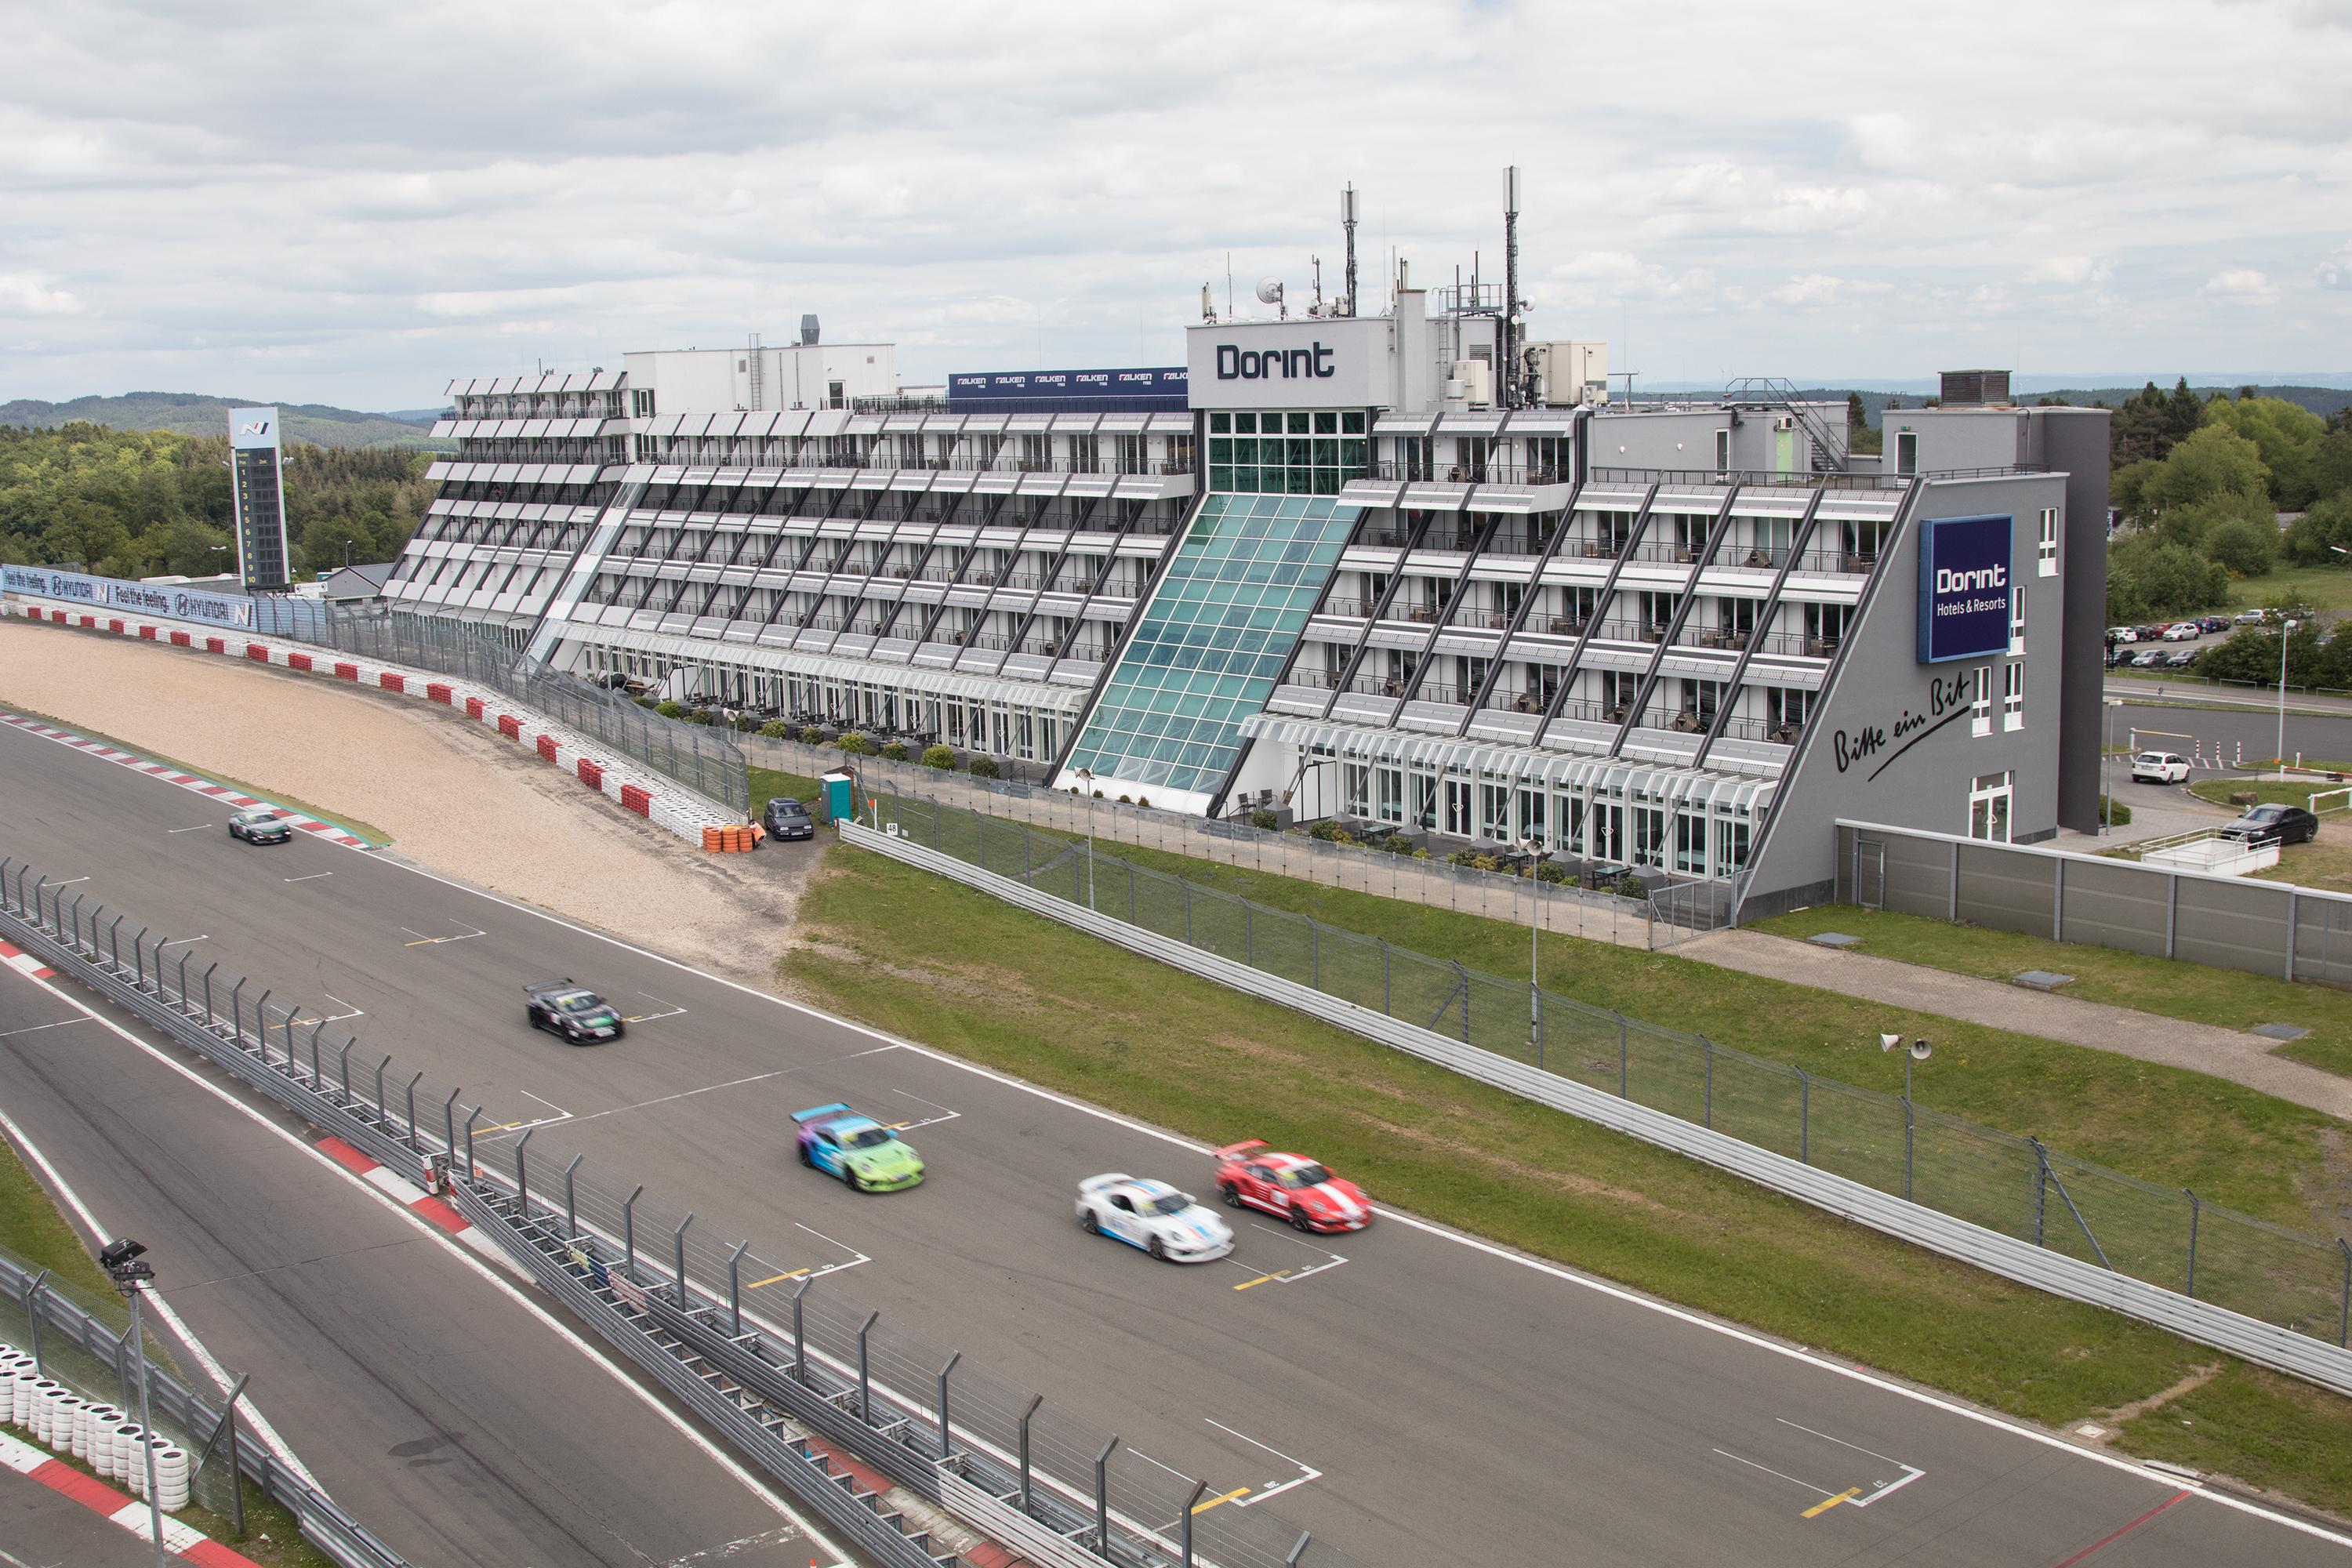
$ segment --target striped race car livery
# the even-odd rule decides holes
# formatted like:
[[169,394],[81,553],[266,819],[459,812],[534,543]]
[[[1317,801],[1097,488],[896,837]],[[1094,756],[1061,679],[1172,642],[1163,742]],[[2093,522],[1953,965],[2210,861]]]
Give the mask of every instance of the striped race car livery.
[[1265,1142],[1252,1140],[1216,1150],[1216,1183],[1228,1207],[1253,1207],[1285,1220],[1301,1231],[1323,1233],[1361,1230],[1370,1223],[1374,1210],[1360,1189],[1316,1163],[1296,1154],[1273,1151]]

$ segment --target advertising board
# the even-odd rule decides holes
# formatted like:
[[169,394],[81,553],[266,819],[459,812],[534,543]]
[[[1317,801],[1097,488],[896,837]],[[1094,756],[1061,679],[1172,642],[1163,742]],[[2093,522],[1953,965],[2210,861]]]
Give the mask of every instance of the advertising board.
[[1922,523],[1918,553],[1917,660],[1927,664],[1990,657],[2006,652],[2010,640],[2013,518],[2005,514],[1927,520]]
[[1184,367],[1139,368],[952,374],[948,380],[948,395],[950,404],[980,398],[1020,398],[1076,401],[1144,396],[1181,397],[1187,390],[1188,373]]
[[11,565],[0,568],[0,591],[225,627],[252,628],[256,608],[250,598],[169,584],[139,583],[35,567]]

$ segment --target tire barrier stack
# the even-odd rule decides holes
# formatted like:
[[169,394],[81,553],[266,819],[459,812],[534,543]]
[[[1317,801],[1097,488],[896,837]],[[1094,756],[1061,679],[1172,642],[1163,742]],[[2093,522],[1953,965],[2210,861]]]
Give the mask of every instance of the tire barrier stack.
[[[524,708],[489,685],[470,687],[461,680],[428,680],[425,676],[365,660],[343,660],[322,668],[311,653],[278,641],[204,637],[205,651],[298,671],[310,671],[457,709],[461,706],[468,718],[494,725],[503,737],[532,749],[544,761],[580,778],[584,784],[691,844],[702,841],[706,826],[736,823],[732,810],[637,765],[626,754],[596,743]],[[29,619],[135,637],[160,630],[147,623],[107,622],[37,604],[10,604],[8,609]],[[198,645],[188,632],[170,631],[171,643],[193,648]]]
[[146,1432],[131,1415],[111,1405],[79,1397],[56,1380],[42,1376],[33,1354],[0,1341],[0,1426],[13,1426],[53,1452],[82,1461],[103,1479],[121,1483],[142,1500],[147,1498],[148,1451],[152,1450],[160,1506],[166,1513],[176,1513],[191,1504],[192,1464],[187,1449],[163,1436]]
[[750,826],[705,826],[702,835],[702,847],[707,851],[716,853],[749,852],[756,848],[762,836],[757,828]]

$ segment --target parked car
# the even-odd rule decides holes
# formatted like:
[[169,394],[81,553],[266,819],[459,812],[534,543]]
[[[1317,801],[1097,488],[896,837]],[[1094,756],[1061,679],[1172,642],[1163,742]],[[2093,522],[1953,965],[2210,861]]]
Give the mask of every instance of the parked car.
[[2109,647],[2105,651],[2105,665],[2109,669],[2128,665],[2135,656],[2135,650],[2128,645],[2117,644]]
[[796,797],[776,796],[770,799],[763,809],[761,825],[769,837],[782,840],[814,838],[815,825],[807,808]]
[[2152,668],[2161,667],[2168,658],[2167,650],[2159,648],[2149,648],[2136,654],[2130,660],[2131,667],[2140,668]]
[[2266,617],[2265,612],[2256,609],[2249,609],[2239,612],[2234,618],[2235,624],[2242,626],[2261,624]]
[[2187,759],[2177,753],[2150,751],[2137,753],[2132,760],[2130,777],[2136,783],[2176,784],[2187,781],[2189,772],[2189,764]]
[[2306,808],[2281,804],[2266,804],[2254,806],[2220,830],[2221,836],[2258,846],[2273,843],[2287,845],[2307,843],[2315,838],[2319,827],[2316,816]]
[[2198,623],[2203,631],[2210,634],[2227,632],[2231,629],[2232,622],[2227,617],[2219,616],[2210,616],[2201,618]]
[[2202,650],[2198,648],[2176,648],[2167,655],[2163,667],[2171,669],[2183,669],[2192,668],[2196,665]]
[[2135,629],[2129,626],[2109,627],[2106,635],[2109,641],[2114,644],[2128,645],[2138,641],[2137,635]]
[[2168,626],[2161,635],[2161,640],[2171,642],[2192,640],[2201,636],[2201,625],[2195,621],[2181,621]]
[[2153,642],[2160,639],[2166,627],[2159,624],[2139,626],[2134,629],[2140,642]]

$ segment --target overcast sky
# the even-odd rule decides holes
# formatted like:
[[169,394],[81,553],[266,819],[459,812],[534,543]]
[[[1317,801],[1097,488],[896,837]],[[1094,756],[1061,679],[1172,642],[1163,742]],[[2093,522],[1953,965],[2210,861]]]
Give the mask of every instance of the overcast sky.
[[0,137],[0,400],[159,388],[386,409],[436,405],[450,376],[614,363],[621,350],[780,340],[815,311],[828,338],[896,341],[909,384],[959,371],[1178,362],[1202,282],[1277,276],[1304,301],[1313,255],[1339,287],[1338,188],[1360,186],[1364,310],[1379,308],[1392,251],[1432,284],[1478,252],[1499,281],[1504,165],[1523,167],[1522,270],[1536,338],[1606,337],[1613,364],[1661,383],[1770,373],[1803,382],[1908,378],[1966,363],[2041,374],[2352,371],[2352,7],[2338,0],[1920,5],[1097,5],[410,4],[396,6],[10,5]]

